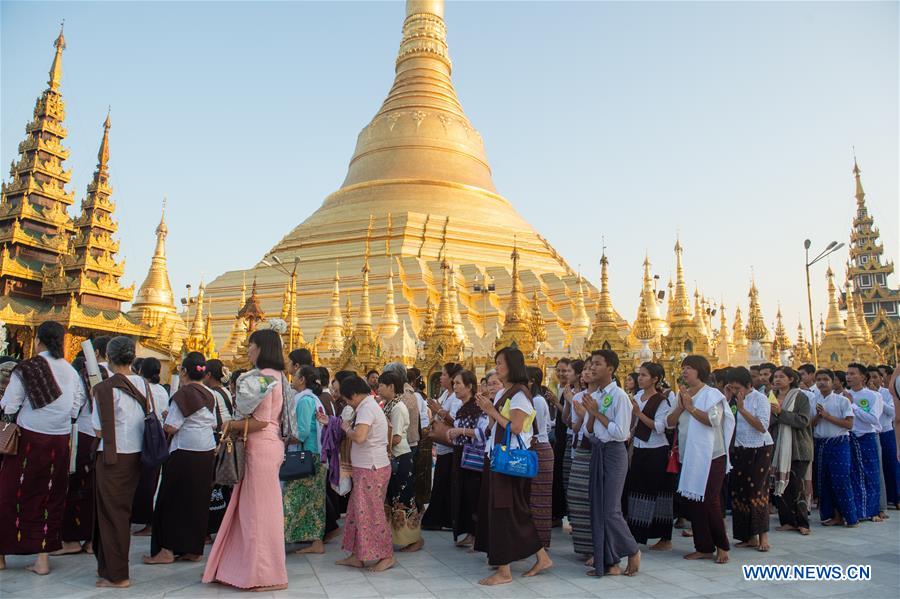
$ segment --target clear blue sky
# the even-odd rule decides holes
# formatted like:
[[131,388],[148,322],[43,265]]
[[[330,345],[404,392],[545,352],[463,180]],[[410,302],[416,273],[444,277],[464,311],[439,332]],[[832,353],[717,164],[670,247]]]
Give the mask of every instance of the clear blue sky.
[[[894,2],[669,2],[665,3],[449,2],[446,14],[455,85],[468,115],[485,139],[497,189],[575,266],[596,281],[599,275],[600,236],[605,234],[615,306],[629,321],[635,317],[644,249],[664,281],[674,268],[673,246],[677,229],[682,233],[688,282],[698,281],[708,296],[726,299],[730,321],[736,301],[745,306],[751,264],[755,269],[767,323],[772,322],[780,298],[791,336],[805,307],[802,240],[811,236],[816,247],[847,238],[854,209],[851,146],[856,147],[868,196],[888,257],[898,259],[898,4]],[[80,199],[92,174],[107,104],[112,106],[111,173],[126,269],[125,284],[144,279],[163,196],[169,196],[169,265],[176,294],[204,273],[208,280],[227,269],[250,266],[342,183],[358,132],[375,113],[390,86],[404,12],[403,2],[149,3],[4,2],[0,3],[2,67],[0,165],[12,161],[37,97],[45,87],[59,21],[66,19],[63,91],[67,107],[72,188]],[[815,313],[826,310],[823,264],[814,270]],[[842,273],[845,253],[831,262]]]

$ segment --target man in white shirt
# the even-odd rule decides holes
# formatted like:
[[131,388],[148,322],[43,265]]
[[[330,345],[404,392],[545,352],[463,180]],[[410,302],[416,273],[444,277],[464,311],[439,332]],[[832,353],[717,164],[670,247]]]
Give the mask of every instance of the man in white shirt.
[[629,439],[632,416],[632,406],[628,395],[612,381],[619,366],[619,358],[613,350],[594,350],[591,355],[590,368],[597,390],[583,397],[584,408],[587,413],[587,431],[592,443],[591,474],[591,522],[594,550],[594,575],[620,574],[619,562],[623,556],[628,558],[625,575],[633,575],[637,573],[640,563],[640,551],[621,511],[622,494],[628,469],[628,457],[625,442]]
[[851,434],[852,466],[852,480],[854,487],[854,495],[857,501],[858,515],[861,520],[869,519],[875,522],[881,522],[880,509],[880,480],[883,475],[878,455],[880,447],[878,434],[880,430],[879,420],[883,410],[883,400],[880,394],[873,392],[865,386],[868,380],[869,374],[866,366],[858,363],[850,363],[847,368],[847,378],[848,388],[844,393],[853,403],[852,407],[854,418]]
[[858,524],[857,507],[854,498],[851,480],[851,463],[850,432],[854,421],[852,405],[848,398],[833,392],[834,373],[828,369],[820,369],[816,374],[816,384],[819,391],[814,408],[816,415],[812,420],[815,449],[815,462],[818,474],[817,479],[820,517],[824,526],[846,525],[852,527]]
[[889,388],[885,386],[890,384],[893,371],[889,365],[879,365],[877,369],[881,377],[880,386],[878,390],[884,401],[884,405],[880,423],[882,430],[880,434],[880,443],[882,451],[882,465],[886,489],[885,502],[893,505],[895,509],[900,509],[900,462],[898,458],[895,423],[897,417],[894,399]]

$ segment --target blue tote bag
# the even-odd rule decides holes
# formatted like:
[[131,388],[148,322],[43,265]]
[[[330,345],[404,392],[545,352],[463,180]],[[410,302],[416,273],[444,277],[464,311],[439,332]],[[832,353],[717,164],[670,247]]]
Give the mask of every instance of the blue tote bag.
[[504,441],[502,445],[495,443],[492,450],[490,467],[493,472],[509,476],[525,478],[534,478],[538,472],[538,457],[536,452],[526,448],[520,436],[516,435],[519,447],[515,449],[511,447],[511,430],[509,422],[505,429]]

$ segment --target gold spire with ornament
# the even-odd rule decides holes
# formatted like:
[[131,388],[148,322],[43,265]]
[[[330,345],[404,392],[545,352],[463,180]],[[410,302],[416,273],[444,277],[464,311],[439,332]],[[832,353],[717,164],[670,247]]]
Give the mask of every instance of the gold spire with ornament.
[[708,338],[712,338],[712,332],[707,326],[706,316],[704,310],[701,300],[699,289],[695,285],[694,298],[694,312],[693,319],[702,333]]
[[811,347],[804,337],[802,324],[798,324],[797,335],[797,342],[793,347],[793,366],[796,368],[803,364],[812,362],[812,358]]
[[861,313],[862,303],[855,298],[849,279],[845,285],[846,292],[845,299],[847,314],[847,335],[856,355],[856,360],[866,364],[876,364],[883,361],[882,353],[873,339],[864,317]]
[[[637,355],[637,362],[641,363],[653,360],[654,352],[650,345],[651,341],[657,340],[657,331],[654,326],[650,311],[647,306],[648,298],[646,294],[642,293],[639,305],[637,318],[632,329],[632,334],[641,345]],[[655,304],[655,296],[652,296],[648,299]]]
[[505,347],[516,347],[527,357],[531,357],[535,354],[536,344],[530,325],[530,317],[525,305],[518,268],[520,257],[517,246],[514,240],[514,248],[511,255],[512,263],[512,288],[509,305],[506,311],[503,327],[500,336],[495,342],[495,352]]
[[580,344],[590,330],[591,322],[586,309],[581,275],[579,271],[576,282],[576,292],[573,304],[573,316],[569,328],[569,335],[570,343],[575,343],[575,349],[580,351]]
[[[231,331],[225,343],[221,349],[220,354],[223,358],[232,359],[237,352],[237,350],[247,337],[247,323],[243,318],[235,317],[233,322]],[[238,311],[242,308],[246,302],[246,294],[247,290],[246,283],[246,277],[244,276],[241,286],[240,297],[238,305]]]
[[392,218],[391,213],[388,214],[387,237],[385,243],[385,254],[389,263],[389,269],[386,294],[385,305],[382,313],[378,331],[379,336],[385,340],[392,339],[400,328],[400,321],[397,314],[395,304],[393,257],[391,252]]
[[351,298],[350,297],[346,298],[343,320],[343,338],[346,340],[352,334],[353,328],[353,308]]
[[760,364],[766,360],[765,350],[762,346],[767,337],[768,333],[761,310],[759,303],[758,290],[755,284],[755,279],[752,279],[749,294],[749,304],[747,330],[747,338],[749,339],[748,360],[751,365],[756,364]]
[[316,349],[320,356],[326,357],[340,352],[344,344],[344,323],[341,311],[339,264],[336,264],[334,273],[330,307],[325,323],[316,340]]
[[77,302],[85,306],[118,311],[122,303],[132,301],[134,294],[134,285],[124,289],[118,281],[124,272],[125,263],[115,261],[120,244],[113,237],[117,229],[117,224],[112,217],[115,206],[111,200],[112,189],[109,183],[109,133],[111,122],[109,112],[103,124],[104,129],[98,155],[98,163],[91,182],[87,188],[87,196],[82,202],[80,216],[75,220],[76,234],[71,240],[71,253],[63,257],[56,266],[45,266],[42,295],[51,298],[55,304],[64,304],[73,293]]
[[545,326],[545,322],[541,310],[541,305],[539,301],[537,289],[535,289],[532,294],[532,298],[530,320],[530,328],[532,336],[538,345],[543,344],[547,339],[547,334]]
[[341,368],[364,372],[380,366],[382,350],[382,346],[373,329],[369,292],[369,262],[372,225],[373,218],[371,217],[367,235],[363,266],[361,271],[362,277],[362,289],[359,309],[355,325],[346,340],[341,358]]
[[651,263],[646,253],[643,265],[643,271],[641,297],[641,301],[644,305],[648,313],[654,333],[654,337],[658,339],[662,335],[666,333],[668,329],[666,320],[661,317],[657,300],[657,295],[653,283],[653,279],[651,271]]
[[[164,346],[168,346],[173,355],[178,355],[183,340],[187,334],[187,328],[183,320],[178,314],[167,269],[166,240],[169,231],[165,218],[166,202],[164,198],[160,220],[155,230],[156,240],[155,248],[147,275],[136,293],[128,314],[135,320],[150,326],[154,332],[153,341]],[[238,318],[235,323],[244,322]]]
[[676,262],[676,276],[674,296],[670,298],[670,306],[669,333],[662,338],[662,360],[664,368],[670,372],[675,372],[684,357],[691,354],[701,355],[712,361],[714,358],[709,338],[705,333],[699,321],[692,317],[682,261],[683,248],[678,238],[675,246]]
[[238,317],[242,319],[246,322],[246,330],[249,332],[255,331],[256,325],[266,316],[260,305],[257,289],[257,280],[254,276],[250,295],[244,304],[238,312]]
[[830,265],[826,273],[828,288],[828,313],[821,342],[818,349],[819,366],[835,369],[842,369],[855,358],[855,353],[850,342],[845,324],[840,315],[837,290],[834,280],[834,274]]
[[205,321],[204,336],[206,343],[206,345],[202,353],[209,359],[218,357],[216,350],[212,332],[212,305],[213,301],[211,297],[208,302],[208,308]]
[[206,350],[208,343],[206,336],[206,323],[204,317],[205,285],[201,279],[201,281],[196,299],[196,309],[192,321],[188,336],[185,340],[184,345],[187,352],[199,352],[203,353]]
[[[26,138],[18,146],[19,161],[13,161],[10,168],[10,181],[2,184],[0,191],[0,246],[7,247],[4,259],[0,264],[0,296],[12,296],[33,299],[42,298],[43,268],[58,265],[69,252],[69,243],[76,230],[66,208],[74,203],[75,194],[64,189],[72,178],[72,171],[64,169],[63,163],[69,156],[69,151],[61,145],[68,133],[63,123],[65,116],[65,105],[60,92],[62,72],[62,53],[66,46],[62,28],[53,45],[56,51],[49,73],[48,87],[36,101],[32,121],[26,125]],[[64,293],[61,303],[65,303],[68,293]]]
[[720,324],[718,334],[716,352],[717,361],[720,366],[723,366],[732,364],[734,350],[731,343],[729,331],[727,324],[727,317],[724,302],[719,304],[720,320]]
[[601,285],[598,306],[590,336],[587,340],[584,349],[590,351],[601,349],[611,349],[624,358],[627,347],[625,340],[620,334],[618,324],[618,319],[612,303],[609,287],[608,274],[608,259],[604,250],[601,256]]
[[791,365],[786,359],[792,348],[791,343],[784,326],[781,308],[779,302],[776,316],[776,320],[774,333],[774,337],[772,345],[772,356],[775,361],[784,365]]
[[[422,352],[417,361],[417,366],[424,373],[432,373],[440,370],[443,364],[449,361],[460,362],[463,357],[463,341],[454,325],[452,311],[450,304],[450,289],[449,276],[450,266],[446,259],[445,247],[442,247],[440,264],[442,276],[441,292],[436,316],[432,327],[429,322],[430,293],[427,300],[426,313],[426,320],[420,332],[419,338],[422,345]],[[514,277],[516,275],[514,266]]]

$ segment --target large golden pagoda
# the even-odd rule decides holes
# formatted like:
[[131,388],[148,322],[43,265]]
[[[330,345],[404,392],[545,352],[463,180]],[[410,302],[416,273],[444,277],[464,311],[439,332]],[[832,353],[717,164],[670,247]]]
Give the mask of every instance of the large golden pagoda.
[[123,288],[120,283],[125,264],[116,260],[119,244],[113,237],[117,226],[112,216],[115,206],[111,199],[112,189],[109,183],[109,132],[112,123],[108,114],[104,124],[97,165],[77,219],[72,219],[67,210],[74,202],[76,193],[65,190],[73,174],[62,165],[70,153],[62,144],[68,133],[64,125],[65,105],[61,94],[62,54],[67,44],[61,29],[54,43],[55,53],[49,73],[48,86],[36,101],[32,121],[26,125],[26,138],[18,146],[19,159],[11,164],[10,182],[4,182],[0,191],[0,322],[6,324],[10,355],[30,356],[35,327],[47,320],[60,322],[67,328],[66,357],[73,358],[82,340],[100,333],[114,333],[145,337],[149,335],[147,327],[121,313],[121,304],[132,299],[133,287]]
[[[447,279],[449,310],[456,337],[475,355],[488,355],[504,322],[513,289],[509,260],[516,238],[520,282],[528,293],[537,291],[549,348],[563,354],[567,340],[583,340],[591,324],[584,309],[585,294],[592,303],[598,291],[590,286],[585,290],[575,272],[495,188],[483,141],[465,114],[453,86],[442,0],[409,1],[407,6],[392,88],[371,122],[360,133],[341,189],[326,197],[320,208],[280,240],[270,251],[286,263],[298,257],[304,287],[296,309],[306,338],[319,337],[318,348],[336,342],[331,315],[335,261],[340,260],[341,295],[359,300],[363,289],[363,271],[366,238],[373,251],[368,260],[368,287],[374,322],[387,322],[394,334],[420,332],[426,319],[428,303],[442,295],[443,280]],[[213,310],[213,334],[221,344],[229,337],[244,270],[233,270],[218,277],[207,287],[207,295],[216,299]],[[267,316],[278,316],[285,277],[261,262],[248,269],[259,281],[260,303]],[[486,301],[472,289],[474,281],[493,278],[497,289]],[[379,341],[388,347],[388,331],[379,326]]]

